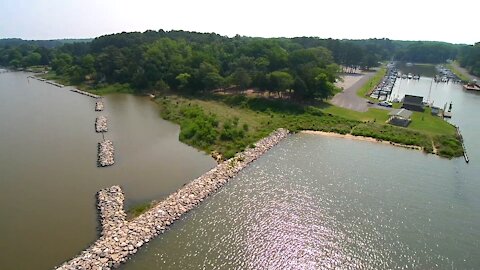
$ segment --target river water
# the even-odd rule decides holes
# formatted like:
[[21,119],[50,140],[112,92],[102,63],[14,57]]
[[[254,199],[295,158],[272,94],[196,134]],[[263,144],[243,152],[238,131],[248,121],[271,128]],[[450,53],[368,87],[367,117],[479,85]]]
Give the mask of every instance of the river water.
[[127,207],[143,202],[164,197],[214,166],[214,159],[178,141],[179,126],[161,119],[156,105],[147,98],[124,95],[110,95],[105,98],[105,110],[102,114],[108,117],[109,131],[104,135],[115,144],[115,165],[107,168],[96,168],[97,144],[103,138],[94,131],[95,117],[101,114],[94,111],[95,100],[33,79],[27,79],[28,74],[16,72],[0,73],[0,232],[0,269],[50,269],[77,254],[97,238],[97,218],[95,194],[99,189],[119,184],[125,189]]
[[[303,134],[292,135],[244,170],[220,191],[172,226],[171,230],[153,241],[136,255],[122,269],[134,270],[139,269],[478,269],[480,265],[480,142],[477,138],[480,134],[480,95],[465,91],[458,84],[439,84],[432,87],[431,96],[437,106],[442,106],[446,102],[453,102],[453,117],[451,121],[460,126],[471,161],[469,165],[461,158],[450,160],[412,150],[392,147],[388,145]],[[427,96],[431,79],[426,77],[418,81],[404,82],[395,86],[394,93],[401,97],[406,93]]]
[[[139,251],[122,269],[422,269],[477,269],[480,264],[480,180],[480,144],[479,95],[463,91],[459,85],[443,84],[432,90],[432,96],[442,107],[444,102],[453,102],[453,122],[461,127],[471,161],[468,165],[462,158],[450,160],[388,145],[303,134],[292,135],[244,170],[216,194],[175,223],[168,232],[160,236]],[[26,79],[14,73],[0,75],[0,113],[1,219],[0,226],[4,233],[1,240],[0,269],[45,269],[75,254],[95,238],[96,215],[93,196],[98,189],[115,184],[125,186],[127,203],[162,197],[183,183],[213,166],[213,160],[176,141],[179,128],[159,119],[155,106],[147,100],[126,95],[108,96],[106,102],[107,114],[111,120],[107,137],[113,140],[117,148],[117,165],[102,170],[95,167],[97,134],[93,133],[93,100],[35,81],[22,87]],[[404,87],[396,86],[397,94],[424,94],[431,81],[427,78]],[[164,144],[155,142],[161,136],[172,137]],[[12,94],[13,89],[24,92],[19,99]],[[162,159],[158,155],[165,152],[170,159]],[[141,162],[136,160],[146,156]]]

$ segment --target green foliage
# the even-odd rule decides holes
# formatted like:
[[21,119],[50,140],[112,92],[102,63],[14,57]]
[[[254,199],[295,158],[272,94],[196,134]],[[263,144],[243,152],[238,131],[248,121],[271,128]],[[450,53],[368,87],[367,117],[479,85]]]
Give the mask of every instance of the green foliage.
[[433,137],[433,139],[434,143],[439,155],[442,156],[451,158],[452,157],[459,157],[463,155],[463,148],[461,143],[458,138],[452,135],[440,135]]
[[461,48],[459,56],[459,62],[461,66],[466,68],[471,74],[478,76],[480,76],[480,42],[478,42],[473,46],[466,46]]
[[413,145],[422,147],[425,151],[429,153],[433,152],[432,142],[430,137],[426,134],[421,132],[414,131],[404,128],[389,125],[374,123],[364,123],[356,126],[352,131],[352,135],[369,137],[374,138],[381,140],[389,141],[406,145]]
[[133,218],[137,217],[146,212],[154,206],[155,202],[156,201],[151,201],[153,202],[147,202],[136,205],[126,211],[127,215],[127,217],[132,218]]
[[381,67],[376,73],[373,77],[372,77],[357,91],[357,95],[360,97],[365,98],[382,80],[386,73],[386,69],[385,67]]
[[457,56],[458,50],[458,45],[451,44],[442,42],[433,42],[421,41],[419,42],[396,42],[402,47],[398,50],[397,50],[395,59],[408,62],[421,63],[443,63],[449,59],[453,59]]

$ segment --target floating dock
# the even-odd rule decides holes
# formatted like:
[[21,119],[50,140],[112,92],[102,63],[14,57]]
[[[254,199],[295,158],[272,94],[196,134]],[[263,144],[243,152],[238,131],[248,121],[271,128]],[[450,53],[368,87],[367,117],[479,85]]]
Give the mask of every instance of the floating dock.
[[109,140],[105,140],[99,143],[98,144],[98,166],[101,167],[110,166],[114,164],[114,148],[113,143]]
[[97,133],[103,132],[107,132],[108,131],[107,124],[107,118],[104,116],[100,116],[96,118],[95,125],[95,129]]
[[104,104],[102,99],[98,99],[96,102],[95,111],[103,111],[104,109]]

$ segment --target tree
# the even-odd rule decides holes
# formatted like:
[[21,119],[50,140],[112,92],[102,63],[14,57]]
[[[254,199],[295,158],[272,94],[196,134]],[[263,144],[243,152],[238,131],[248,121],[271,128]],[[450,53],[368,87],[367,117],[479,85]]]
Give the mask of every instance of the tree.
[[179,89],[182,90],[186,90],[188,87],[189,81],[191,77],[191,75],[187,73],[182,73],[176,76],[176,80],[178,81],[179,85]]
[[231,81],[236,85],[237,85],[243,90],[247,89],[250,85],[252,81],[251,77],[250,76],[246,71],[246,70],[242,68],[238,68],[232,75],[233,80]]
[[270,89],[277,92],[280,97],[281,93],[288,89],[292,87],[294,82],[294,78],[287,72],[281,71],[275,71],[268,74],[267,75],[267,81],[268,79]]

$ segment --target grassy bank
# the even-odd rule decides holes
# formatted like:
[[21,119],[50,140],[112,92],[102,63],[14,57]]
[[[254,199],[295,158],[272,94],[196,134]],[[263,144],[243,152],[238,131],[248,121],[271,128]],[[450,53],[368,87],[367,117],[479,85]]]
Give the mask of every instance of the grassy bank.
[[218,152],[227,159],[277,128],[282,127],[295,131],[304,130],[314,130],[364,136],[394,142],[399,144],[420,146],[428,153],[432,153],[436,150],[439,155],[450,158],[462,155],[461,145],[455,134],[455,128],[446,122],[429,114],[428,112],[416,114],[412,117],[416,123],[409,128],[396,127],[385,123],[388,118],[388,111],[379,109],[372,109],[364,113],[360,113],[333,106],[328,104],[322,104],[314,106],[304,106],[283,101],[258,98],[249,98],[242,96],[183,97],[172,95],[160,97],[156,101],[160,105],[162,117],[177,123],[181,126],[180,140],[208,152]]
[[[93,87],[89,85],[84,84],[74,86],[81,90],[89,92],[93,94],[100,95],[104,95],[114,93],[126,93],[133,94],[134,92],[132,88],[127,84],[121,84],[117,83],[115,84],[100,84]],[[62,84],[67,85],[75,85],[75,84],[68,80],[68,78],[64,76],[57,75],[54,71],[47,72],[49,73],[38,75],[38,76],[45,79],[55,81]]]
[[362,98],[369,98],[368,95],[382,80],[385,75],[386,75],[387,69],[386,67],[382,66],[376,73],[373,77],[372,77],[357,91],[357,95]]
[[282,101],[270,100],[259,98],[249,98],[242,96],[212,96],[200,98],[184,97],[171,95],[161,97],[156,100],[160,105],[162,117],[168,120],[178,123],[181,127],[180,140],[208,152],[218,152],[226,159],[265,136],[277,128],[283,127],[293,131],[306,129],[327,131],[345,134],[350,132],[353,127],[360,122],[354,120],[350,120],[340,117],[323,113],[320,109],[312,107],[305,107]]
[[458,78],[464,82],[469,82],[471,81],[470,76],[467,75],[462,72],[458,69],[457,68],[456,64],[450,63],[446,65],[448,69],[450,69]]

